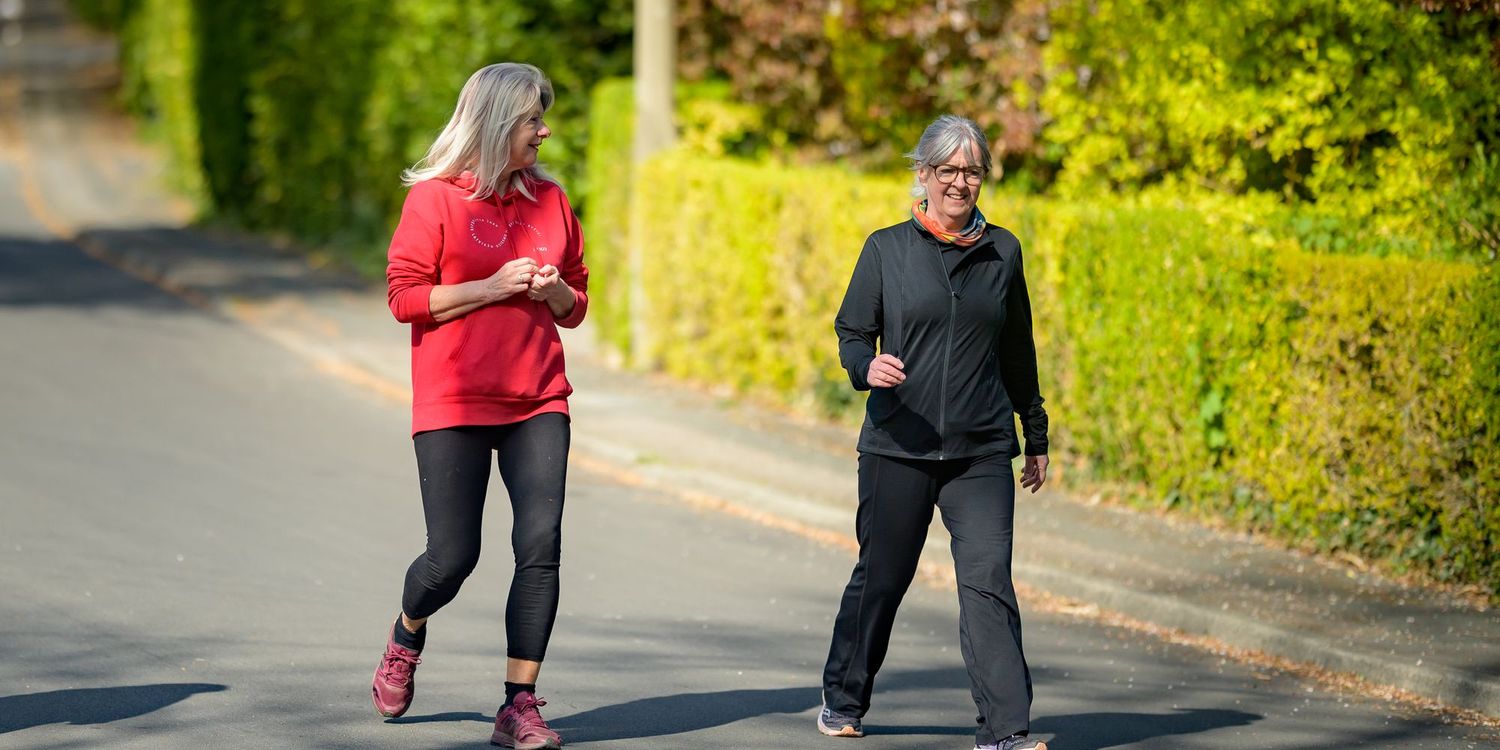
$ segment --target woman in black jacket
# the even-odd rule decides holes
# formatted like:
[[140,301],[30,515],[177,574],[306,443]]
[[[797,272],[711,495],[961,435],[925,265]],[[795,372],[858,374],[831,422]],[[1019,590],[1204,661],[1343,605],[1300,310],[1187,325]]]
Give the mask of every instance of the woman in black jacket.
[[935,506],[950,532],[960,601],[960,645],[979,712],[976,750],[1045,750],[1045,744],[1027,737],[1032,686],[1022,650],[1020,618],[1011,573],[1015,489],[1011,460],[1023,452],[1014,427],[1018,415],[1023,426],[1025,459],[1020,484],[1035,493],[1046,480],[1048,423],[1039,392],[1030,310],[1018,240],[1009,230],[987,223],[975,203],[992,164],[986,138],[973,121],[946,114],[928,126],[912,154],[917,199],[910,220],[875,232],[866,241],[835,322],[842,362],[855,389],[872,391],[859,441],[857,534],[860,554],[843,596],[825,669],[819,731],[832,736],[858,737],[900,601],[913,578]]

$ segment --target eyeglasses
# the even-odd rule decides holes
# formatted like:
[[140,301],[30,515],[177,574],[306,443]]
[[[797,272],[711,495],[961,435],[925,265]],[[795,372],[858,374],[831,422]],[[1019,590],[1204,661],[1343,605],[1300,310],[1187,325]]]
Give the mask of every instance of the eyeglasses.
[[961,168],[949,165],[938,165],[933,167],[935,175],[940,184],[951,184],[961,172],[967,184],[971,186],[979,186],[989,171],[982,167],[975,167]]

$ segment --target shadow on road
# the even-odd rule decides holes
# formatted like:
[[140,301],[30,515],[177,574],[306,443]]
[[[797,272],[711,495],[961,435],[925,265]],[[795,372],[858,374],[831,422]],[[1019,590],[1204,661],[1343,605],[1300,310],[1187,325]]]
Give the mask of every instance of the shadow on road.
[[[161,293],[162,285],[191,287],[201,297],[258,301],[289,295],[303,297],[323,293],[359,293],[371,287],[346,268],[312,269],[306,257],[289,251],[279,252],[253,240],[167,227],[146,227],[134,229],[97,229],[80,233],[76,243],[50,239],[0,236],[0,307],[58,306],[93,307],[124,305],[154,308],[181,305],[181,301]],[[128,270],[128,274],[101,272],[100,260],[117,271]],[[57,276],[55,266],[63,258],[63,276]]]
[[0,734],[51,724],[91,725],[108,723],[148,714],[197,694],[225,691],[227,686],[220,684],[184,683],[74,689],[7,696],[0,696]]
[[[769,714],[798,714],[816,709],[822,705],[821,690],[815,686],[731,690],[646,697],[584,711],[548,721],[571,742],[596,742],[668,736],[713,728]],[[963,669],[934,668],[918,670],[893,671],[882,675],[879,684],[882,691],[920,690],[965,683]],[[885,726],[879,728],[867,727],[867,731],[891,735],[964,735],[973,733],[970,727]]]
[[1229,727],[1246,726],[1265,717],[1241,711],[1217,709],[1175,709],[1178,713],[1162,714],[1110,712],[1087,713],[1044,717],[1032,723],[1032,733],[1057,735],[1059,745],[1074,750],[1092,750],[1130,744],[1163,737],[1198,733]]
[[360,292],[372,288],[372,282],[359,278],[351,268],[339,264],[334,258],[321,256],[318,262],[331,263],[326,267],[317,267],[305,250],[294,247],[277,247],[265,238],[221,230],[154,226],[126,228],[93,228],[79,232],[79,243],[153,275],[170,275],[183,271],[183,281],[191,280],[191,286],[207,296],[261,299],[287,294],[335,291]]
[[435,714],[415,716],[410,715],[388,720],[384,723],[391,724],[415,724],[471,721],[489,724],[493,723],[496,718],[492,715],[487,715],[477,712],[445,712]]
[[[821,706],[820,690],[814,687],[751,690],[736,690],[649,697],[594,709],[556,719],[550,724],[574,742],[593,742],[658,737],[708,729],[767,714],[798,714]],[[1091,750],[1251,724],[1265,717],[1242,711],[1211,709],[1180,709],[1174,714],[1104,712],[1045,717],[1033,723],[1033,733],[1055,735],[1060,743],[1073,750]],[[970,735],[975,729],[971,726],[931,726],[881,725],[877,723],[865,727],[869,735]],[[444,714],[420,720],[492,720],[479,714]],[[928,682],[920,672],[908,675],[916,685]],[[894,674],[889,682],[904,682]]]
[[871,724],[863,727],[866,735],[871,736],[902,736],[915,735],[938,736],[948,735],[959,736],[971,736],[976,732],[973,726],[933,725],[891,725]]
[[156,310],[179,311],[185,307],[185,303],[129,276],[108,270],[69,243],[60,241],[0,237],[0,307],[10,308],[51,307],[71,307],[94,308],[109,306],[125,306]]
[[715,727],[771,713],[799,713],[821,705],[820,691],[814,687],[736,690],[703,693],[691,693],[645,698],[602,707],[560,718],[549,723],[571,741],[582,742],[618,740],[672,735]]

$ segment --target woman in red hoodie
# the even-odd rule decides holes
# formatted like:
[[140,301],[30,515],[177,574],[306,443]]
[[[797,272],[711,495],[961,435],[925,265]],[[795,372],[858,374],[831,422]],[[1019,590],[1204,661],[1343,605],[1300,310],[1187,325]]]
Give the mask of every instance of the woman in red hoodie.
[[453,116],[421,162],[402,176],[410,190],[388,252],[388,301],[396,320],[412,325],[413,436],[427,530],[427,547],[407,570],[401,609],[373,681],[373,702],[382,716],[401,716],[410,705],[427,619],[453,598],[479,557],[482,515],[492,453],[511,500],[516,567],[506,609],[507,678],[492,743],[524,750],[561,747],[561,740],[542,720],[534,687],[557,612],[560,535],[570,434],[567,399],[572,389],[566,377],[558,327],[577,327],[586,313],[586,276],[579,224],[562,189],[537,166],[538,149],[551,132],[542,117],[553,102],[553,89],[541,71],[530,65],[503,62],[480,69],[464,84]]

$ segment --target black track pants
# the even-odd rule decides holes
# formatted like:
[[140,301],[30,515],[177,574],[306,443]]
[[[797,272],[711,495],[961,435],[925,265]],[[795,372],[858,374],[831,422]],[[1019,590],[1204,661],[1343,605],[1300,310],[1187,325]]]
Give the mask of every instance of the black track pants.
[[498,469],[510,496],[513,517],[512,540],[516,566],[506,607],[507,654],[514,659],[543,660],[558,608],[561,530],[570,429],[567,415],[546,413],[517,424],[433,430],[414,436],[427,532],[427,550],[408,567],[403,594],[403,611],[411,618],[427,618],[452,600],[479,560],[482,518],[492,452],[498,455]]
[[1003,454],[945,461],[900,459],[871,454],[859,455],[857,531],[859,557],[842,598],[824,674],[824,698],[828,707],[844,715],[863,717],[869,708],[875,677],[886,655],[896,611],[915,573],[935,506],[949,531],[960,600],[960,644],[978,711],[977,744],[985,744],[1028,730],[1032,685],[1022,650],[1021,624],[1011,574],[1015,489],[1011,463]]

